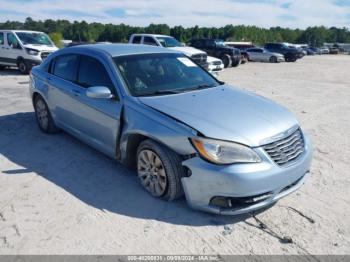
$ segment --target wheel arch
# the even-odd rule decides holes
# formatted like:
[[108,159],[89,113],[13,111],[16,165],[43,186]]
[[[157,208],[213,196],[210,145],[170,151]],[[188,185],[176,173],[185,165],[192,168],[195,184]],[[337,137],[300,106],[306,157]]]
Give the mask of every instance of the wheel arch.
[[20,61],[24,61],[26,59],[22,56],[18,56],[16,60],[16,64],[18,65]]
[[124,157],[122,157],[122,162],[129,168],[134,169],[136,166],[136,155],[138,147],[140,143],[148,139],[154,140],[155,141],[159,143],[159,140],[152,137],[148,135],[140,133],[131,133],[127,135],[126,140],[126,145],[124,155]]

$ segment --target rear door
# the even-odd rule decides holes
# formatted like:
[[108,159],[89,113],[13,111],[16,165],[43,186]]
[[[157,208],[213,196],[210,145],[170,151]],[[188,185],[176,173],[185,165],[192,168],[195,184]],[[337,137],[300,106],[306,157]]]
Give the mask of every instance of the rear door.
[[255,61],[259,61],[259,55],[257,51],[259,49],[253,48],[251,49],[250,49],[247,51],[249,55],[250,60]]
[[48,87],[48,94],[47,98],[51,106],[51,110],[58,125],[68,131],[73,133],[77,133],[75,125],[75,113],[76,101],[74,97],[79,94],[79,86],[76,84],[79,60],[79,56],[75,54],[63,54],[65,55],[58,56],[53,60],[50,71],[51,75],[46,79]]

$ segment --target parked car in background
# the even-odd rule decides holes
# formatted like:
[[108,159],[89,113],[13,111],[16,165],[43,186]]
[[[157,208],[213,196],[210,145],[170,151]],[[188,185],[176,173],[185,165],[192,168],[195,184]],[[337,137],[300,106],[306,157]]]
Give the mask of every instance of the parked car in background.
[[336,45],[334,45],[329,48],[329,53],[332,54],[339,54],[340,52],[339,47]]
[[220,59],[210,56],[207,57],[208,66],[208,70],[211,74],[212,73],[216,74],[220,72],[224,69],[224,65],[221,59]]
[[178,51],[182,52],[193,60],[198,64],[204,68],[208,70],[207,53],[201,50],[191,47],[186,46],[178,41],[178,40],[170,36],[153,34],[132,34],[129,40],[129,43],[134,44],[141,44],[157,46],[167,48]]
[[202,50],[206,52],[208,55],[213,56],[222,60],[224,64],[225,68],[230,66],[234,66],[235,67],[239,65],[241,61],[241,52],[237,49],[232,47],[226,46],[223,40],[217,39],[193,39],[190,43],[190,45],[194,47]]
[[327,47],[321,47],[320,50],[321,54],[329,54],[330,52],[329,48]]
[[241,64],[248,62],[248,55],[246,51],[247,49],[255,47],[252,43],[253,42],[239,42],[225,41],[225,45],[228,46],[236,48],[240,50],[241,54]]
[[285,61],[288,62],[294,62],[298,60],[296,59],[302,58],[304,54],[299,50],[295,48],[292,48],[282,43],[268,43],[263,47],[267,50],[274,53],[279,53],[283,55],[284,55]]
[[310,47],[309,49],[315,53],[316,54],[321,55],[322,53],[320,49],[316,47]]
[[268,206],[300,188],[308,177],[312,156],[311,144],[308,137],[300,127],[293,114],[281,106],[267,99],[227,85],[221,82],[180,52],[163,48],[141,45],[109,44],[105,45],[84,45],[61,49],[52,55],[39,66],[33,68],[30,79],[30,92],[39,128],[45,133],[52,133],[62,129],[112,158],[136,169],[141,185],[153,196],[168,201],[180,198],[184,193],[190,206],[197,209],[214,213],[232,215],[250,212]]
[[303,49],[306,53],[306,54],[310,56],[310,55],[314,55],[317,53],[315,51],[308,47],[307,48],[303,48]]
[[255,48],[250,48],[245,51],[247,52],[249,61],[258,62],[269,62],[273,63],[284,62],[285,60],[283,55],[278,53],[274,53],[267,50],[263,48],[253,47]]
[[17,30],[0,30],[0,69],[10,66],[18,67],[19,71],[23,74],[27,74],[33,66],[38,65],[50,54],[58,49],[51,40],[45,33],[33,31]]

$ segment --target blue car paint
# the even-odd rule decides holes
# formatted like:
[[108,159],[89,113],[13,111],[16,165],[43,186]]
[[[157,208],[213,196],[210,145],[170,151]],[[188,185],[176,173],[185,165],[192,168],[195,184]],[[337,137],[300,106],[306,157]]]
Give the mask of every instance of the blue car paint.
[[[180,155],[187,156],[183,163],[191,172],[192,176],[181,178],[188,204],[194,208],[209,212],[225,214],[239,214],[252,211],[268,205],[299,188],[304,182],[311,165],[312,151],[308,137],[304,133],[305,149],[303,156],[290,166],[284,167],[277,166],[260,146],[273,137],[278,137],[289,128],[298,126],[298,122],[288,110],[264,98],[228,86],[224,86],[174,95],[138,98],[131,96],[113,62],[112,56],[151,53],[173,53],[162,48],[138,45],[94,45],[66,48],[54,53],[41,65],[32,70],[30,89],[32,96],[36,93],[40,94],[47,103],[57,126],[65,130],[100,151],[113,158],[118,158],[122,162],[126,162],[128,144],[134,135],[143,135],[167,146]],[[43,70],[55,56],[70,53],[92,56],[104,64],[113,83],[118,100],[106,99],[94,99],[87,97],[83,88],[52,75]],[[261,163],[248,164],[218,165],[209,163],[198,156],[189,139],[200,134],[212,138],[242,143],[254,149],[262,159]],[[258,204],[243,208],[222,209],[209,205],[210,199],[214,196],[242,197],[251,196],[267,192],[274,192],[270,198]],[[295,182],[299,181],[283,193],[279,191]]]

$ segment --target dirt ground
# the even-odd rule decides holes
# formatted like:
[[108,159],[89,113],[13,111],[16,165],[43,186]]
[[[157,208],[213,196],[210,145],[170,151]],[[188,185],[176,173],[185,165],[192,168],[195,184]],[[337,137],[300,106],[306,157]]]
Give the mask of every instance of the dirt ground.
[[37,127],[28,93],[28,76],[21,76],[14,70],[0,71],[0,254],[350,254],[350,75],[350,55],[306,57],[295,63],[272,64],[251,63],[226,70],[219,76],[222,80],[277,101],[295,113],[304,129],[311,135],[314,147],[314,158],[310,179],[299,191],[283,199],[272,207],[252,217],[248,215],[233,217],[217,216],[191,210],[184,200],[168,203],[150,197],[141,187],[134,173],[64,133],[51,136],[42,134]]

